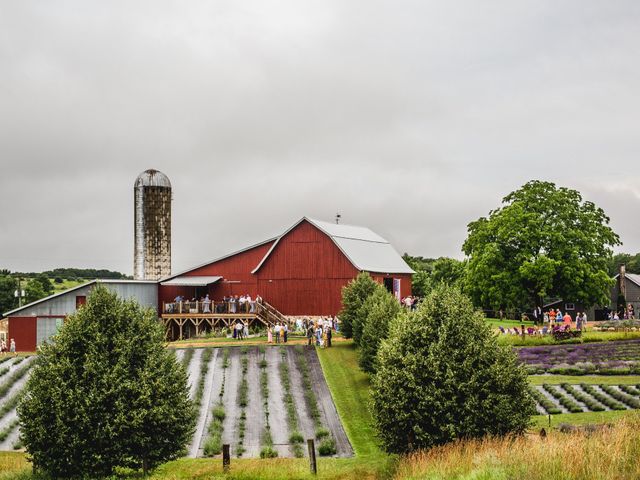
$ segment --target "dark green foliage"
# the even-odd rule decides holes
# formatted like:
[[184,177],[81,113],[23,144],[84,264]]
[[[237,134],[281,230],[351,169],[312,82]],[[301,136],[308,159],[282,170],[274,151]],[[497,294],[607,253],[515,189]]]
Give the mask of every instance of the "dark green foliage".
[[327,437],[322,440],[318,448],[318,453],[322,456],[330,456],[336,454],[336,447],[335,440],[331,437]]
[[14,296],[14,293],[18,286],[16,279],[8,275],[0,275],[0,318],[5,313],[13,309],[18,306],[17,300]]
[[330,434],[329,430],[323,427],[321,427],[316,430],[315,435],[317,440],[321,440],[324,438],[329,436]]
[[266,446],[268,447],[263,447],[260,452],[260,458],[274,458],[278,457],[278,453],[276,449],[275,449],[271,446]]
[[362,331],[362,315],[360,310],[367,297],[373,293],[378,285],[367,272],[361,272],[358,276],[342,289],[342,310],[339,315],[340,321],[340,330],[345,338],[354,338],[354,342],[358,345]]
[[369,373],[374,373],[376,369],[375,361],[380,342],[388,336],[389,324],[401,310],[401,306],[395,297],[388,292],[384,287],[378,286],[372,295],[367,298],[361,308],[362,312],[366,313],[360,346],[359,364],[361,369]]
[[601,389],[610,396],[619,401],[632,408],[636,409],[640,409],[640,400],[639,400],[628,394],[618,390],[612,386],[606,385],[600,385]]
[[640,274],[640,253],[633,255],[626,253],[619,253],[612,256],[609,261],[608,268],[608,274],[612,277],[619,273],[619,268],[620,264],[625,264],[627,273]]
[[45,295],[48,296],[54,293],[54,288],[50,280],[46,275],[42,274],[39,274],[30,281],[40,284]]
[[98,477],[111,475],[116,467],[142,468],[147,470],[181,455],[192,434],[196,415],[188,396],[186,371],[176,362],[175,355],[164,347],[164,332],[153,311],[143,309],[134,301],[123,301],[103,287],[96,287],[84,307],[69,317],[51,344],[44,344],[28,381],[24,397],[18,408],[22,438],[30,458],[36,467],[54,477]]
[[194,353],[194,349],[190,348],[185,350],[184,354],[181,360],[181,362],[184,368],[187,369],[190,363]]
[[434,287],[442,283],[452,286],[456,286],[463,287],[466,270],[466,262],[451,258],[445,257],[441,257],[437,259],[418,257],[413,257],[405,253],[403,258],[415,272],[412,278],[412,294],[416,296],[423,297],[427,295]]
[[503,207],[490,212],[488,218],[483,217],[468,224],[468,236],[463,246],[464,253],[469,257],[465,289],[473,298],[477,305],[513,308],[531,307],[540,304],[542,298],[555,297],[590,305],[609,303],[609,290],[612,284],[607,269],[613,246],[620,245],[619,237],[608,225],[609,219],[602,210],[591,202],[583,200],[579,192],[547,182],[532,181],[503,198]]
[[377,431],[384,447],[388,452],[401,453],[442,444],[456,439],[481,437],[487,435],[522,434],[526,429],[536,408],[529,392],[526,372],[511,348],[498,345],[496,337],[480,312],[475,311],[469,299],[456,288],[439,285],[423,302],[421,306],[414,314],[402,313],[392,322],[388,338],[380,347],[377,360],[378,369],[372,380],[372,410]]
[[202,354],[201,361],[201,365],[199,378],[198,385],[196,389],[193,401],[194,405],[199,407],[201,403],[205,385],[206,380],[206,376],[208,372],[209,368],[209,364],[213,351],[211,348],[205,348]]

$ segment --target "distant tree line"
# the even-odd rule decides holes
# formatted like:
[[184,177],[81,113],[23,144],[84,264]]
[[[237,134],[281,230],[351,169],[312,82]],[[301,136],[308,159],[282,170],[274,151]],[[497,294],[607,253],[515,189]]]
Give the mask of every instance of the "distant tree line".
[[7,269],[0,269],[0,315],[19,307],[19,300],[15,293],[19,290],[23,291],[22,304],[30,303],[53,294],[55,290],[53,283],[61,284],[64,280],[77,281],[97,279],[126,279],[131,278],[119,272],[102,269],[58,268],[40,273],[32,272],[12,272]]

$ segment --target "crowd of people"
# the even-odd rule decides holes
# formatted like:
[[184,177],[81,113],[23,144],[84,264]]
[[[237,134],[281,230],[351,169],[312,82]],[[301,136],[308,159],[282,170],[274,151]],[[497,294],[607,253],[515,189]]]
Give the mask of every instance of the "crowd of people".
[[635,320],[635,310],[632,304],[628,304],[626,310],[623,305],[619,311],[612,312],[608,312],[608,320]]
[[[525,334],[534,335],[542,335],[551,334],[555,331],[562,330],[569,330],[574,328],[579,331],[585,331],[587,326],[587,316],[585,312],[579,311],[576,315],[575,321],[568,312],[563,313],[560,309],[550,309],[544,312],[539,308],[533,312],[535,326],[525,328],[524,324],[520,329],[516,326],[509,328],[499,327],[500,333],[505,334],[521,335]],[[529,315],[524,314],[521,319],[526,322],[530,321]],[[542,325],[539,324],[541,318]]]
[[216,302],[210,299],[209,293],[202,297],[188,299],[180,295],[176,296],[173,303],[165,303],[165,313],[200,313],[204,314],[213,313],[255,313],[257,310],[257,305],[263,302],[261,295],[256,295],[255,299],[249,294],[225,296],[222,301]]
[[416,296],[407,296],[401,299],[401,305],[408,309],[409,310],[415,310],[420,302],[420,298]]

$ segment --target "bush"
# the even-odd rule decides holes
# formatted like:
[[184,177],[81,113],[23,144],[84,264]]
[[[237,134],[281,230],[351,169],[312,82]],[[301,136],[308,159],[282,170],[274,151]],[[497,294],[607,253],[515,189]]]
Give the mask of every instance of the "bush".
[[361,311],[364,318],[360,348],[359,364],[362,370],[369,373],[374,373],[376,369],[375,361],[377,352],[381,341],[387,337],[390,322],[401,310],[399,302],[383,286],[379,285],[374,292],[364,301]]
[[525,368],[520,364],[511,348],[498,345],[496,337],[481,312],[475,311],[469,299],[454,288],[442,285],[435,288],[415,313],[401,313],[392,322],[388,339],[383,341],[377,356],[378,371],[372,378],[372,410],[377,431],[384,447],[388,452],[399,453],[446,443],[459,438],[471,438],[512,433],[523,434],[536,408],[528,390],[528,380]]
[[268,447],[263,447],[260,452],[260,458],[264,459],[265,458],[274,458],[278,457],[278,453],[277,450],[270,446],[266,446]]
[[335,455],[337,450],[336,451],[336,446],[335,442],[333,438],[325,438],[320,444],[318,448],[318,453],[322,456],[328,456]]
[[343,308],[339,314],[341,334],[346,338],[353,338],[357,346],[362,332],[362,315],[360,310],[365,300],[374,292],[378,285],[367,272],[361,272],[358,276],[342,289],[342,302]]
[[34,467],[53,477],[100,477],[112,475],[116,467],[141,468],[146,471],[181,455],[192,434],[196,416],[189,394],[186,371],[176,362],[175,354],[165,348],[163,329],[152,310],[143,310],[134,300],[123,301],[103,287],[99,286],[94,289],[85,306],[69,316],[52,343],[42,345],[23,397],[18,407],[22,439]]
[[289,439],[289,443],[292,444],[296,444],[303,443],[304,439],[301,433],[295,431],[290,435]]
[[330,431],[327,429],[323,427],[321,427],[316,430],[315,435],[317,440],[322,440],[322,439],[327,437],[330,435]]

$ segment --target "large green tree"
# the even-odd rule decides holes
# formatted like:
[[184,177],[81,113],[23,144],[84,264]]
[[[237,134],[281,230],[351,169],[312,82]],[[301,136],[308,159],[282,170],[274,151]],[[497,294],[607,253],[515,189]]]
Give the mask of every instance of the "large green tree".
[[480,312],[475,311],[469,299],[456,288],[441,284],[435,288],[414,313],[403,312],[392,321],[388,338],[381,343],[377,358],[377,371],[372,380],[372,411],[378,435],[387,452],[401,453],[442,444],[458,439],[482,437],[488,435],[519,434],[526,430],[531,416],[535,412],[534,403],[528,392],[528,378],[525,370],[510,347],[498,345],[496,337]]
[[559,297],[588,305],[607,304],[611,283],[607,269],[613,246],[620,244],[619,236],[609,227],[609,219],[603,210],[590,201],[584,201],[579,191],[557,186],[551,182],[532,181],[505,197],[502,206],[468,225],[468,236],[463,246],[468,262],[465,291],[471,294],[476,304],[488,307],[524,308],[539,305],[545,297]]
[[627,273],[640,274],[640,252],[634,255],[626,253],[618,253],[612,257],[609,263],[608,272],[610,276],[614,276],[619,273],[619,268],[620,264],[625,264]]
[[0,275],[0,316],[5,313],[13,309],[17,304],[17,300],[14,294],[17,289],[17,284],[16,280],[8,274]]
[[362,333],[363,319],[366,314],[361,313],[361,308],[365,300],[374,292],[378,285],[367,272],[360,272],[358,276],[342,288],[342,309],[339,315],[341,332],[345,338],[354,338],[354,342],[358,345]]
[[195,421],[195,410],[188,396],[186,372],[163,342],[163,331],[153,311],[142,309],[134,300],[123,301],[103,287],[97,287],[88,298],[86,305],[69,317],[52,342],[43,345],[26,387],[26,392],[18,408],[21,433],[27,452],[35,467],[54,477],[80,477],[93,478],[111,475],[117,466],[150,470],[160,463],[178,457],[190,439]]

